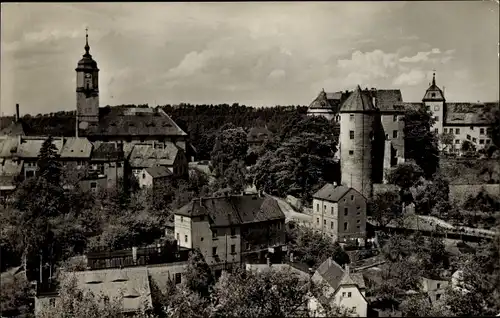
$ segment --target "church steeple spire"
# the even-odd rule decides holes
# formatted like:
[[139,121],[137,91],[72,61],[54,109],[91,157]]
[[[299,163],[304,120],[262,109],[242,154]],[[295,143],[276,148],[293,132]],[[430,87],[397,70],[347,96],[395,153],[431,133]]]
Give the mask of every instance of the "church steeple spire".
[[433,72],[432,86],[436,86],[435,77],[435,69]]
[[90,52],[90,47],[88,43],[88,27],[84,30],[86,30],[86,44],[84,48],[85,48],[85,55],[88,55],[86,56],[90,55],[89,50]]

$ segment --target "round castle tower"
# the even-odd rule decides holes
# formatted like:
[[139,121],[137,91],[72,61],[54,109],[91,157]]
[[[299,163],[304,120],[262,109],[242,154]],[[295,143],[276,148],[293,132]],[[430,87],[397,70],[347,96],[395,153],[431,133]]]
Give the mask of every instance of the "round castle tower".
[[372,194],[372,140],[374,136],[375,123],[376,119],[376,109],[369,95],[362,92],[360,87],[358,86],[343,104],[340,110],[340,134],[341,178],[342,184],[353,188],[364,195],[366,198],[370,198]]

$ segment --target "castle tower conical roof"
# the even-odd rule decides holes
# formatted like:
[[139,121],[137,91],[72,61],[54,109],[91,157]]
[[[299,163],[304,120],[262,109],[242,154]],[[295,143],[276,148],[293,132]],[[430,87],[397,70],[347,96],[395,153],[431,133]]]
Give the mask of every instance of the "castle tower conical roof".
[[340,109],[340,113],[361,112],[371,112],[376,110],[372,102],[372,100],[369,94],[365,93],[361,90],[359,84],[354,91],[350,95],[342,105]]
[[327,108],[332,108],[328,100],[327,95],[323,89],[319,94],[312,102],[309,106],[309,108],[316,109]]

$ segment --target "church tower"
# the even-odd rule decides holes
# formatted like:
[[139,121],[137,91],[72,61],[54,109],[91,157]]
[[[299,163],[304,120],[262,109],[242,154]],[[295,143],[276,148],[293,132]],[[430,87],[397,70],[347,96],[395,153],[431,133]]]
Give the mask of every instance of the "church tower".
[[88,43],[88,34],[86,31],[86,39],[85,52],[81,60],[78,62],[76,70],[77,75],[76,82],[77,115],[77,129],[84,130],[97,126],[99,119],[99,99],[98,76],[99,69],[98,69],[97,64],[90,53],[90,47]]
[[422,100],[425,105],[433,114],[436,121],[432,128],[434,129],[437,134],[441,134],[443,131],[445,99],[443,91],[436,85],[435,74],[434,72],[432,82],[426,92]]
[[374,105],[371,98],[367,92],[363,92],[359,86],[352,92],[340,109],[340,130],[341,180],[342,184],[353,188],[362,194],[367,198],[371,198],[372,194],[372,168],[373,162],[372,155],[372,142],[375,136],[377,110]]

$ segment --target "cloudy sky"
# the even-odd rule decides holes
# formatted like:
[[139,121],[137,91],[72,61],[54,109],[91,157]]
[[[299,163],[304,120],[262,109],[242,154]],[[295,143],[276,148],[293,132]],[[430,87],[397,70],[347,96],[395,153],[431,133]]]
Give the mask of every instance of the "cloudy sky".
[[309,104],[322,88],[328,91],[351,89],[358,84],[362,87],[401,88],[405,101],[420,101],[432,77],[432,70],[436,68],[438,85],[445,86],[445,95],[449,101],[491,101],[499,99],[499,5],[491,1],[461,2],[398,2],[336,2],[158,3],[33,3],[29,4],[1,3],[1,110],[5,115],[13,113],[16,102],[21,104],[21,113],[33,114],[75,109],[75,66],[84,51],[85,27],[89,27],[90,50],[100,69],[100,106],[143,103],[156,104],[237,102],[253,106]]

